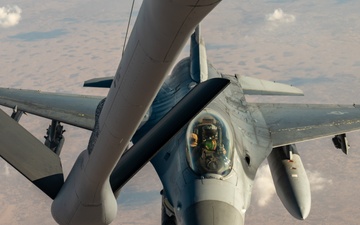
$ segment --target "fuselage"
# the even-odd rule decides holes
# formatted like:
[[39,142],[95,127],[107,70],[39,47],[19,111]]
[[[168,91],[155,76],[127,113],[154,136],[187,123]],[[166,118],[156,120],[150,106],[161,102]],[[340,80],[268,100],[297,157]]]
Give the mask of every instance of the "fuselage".
[[[232,83],[195,118],[170,141],[162,149],[151,161],[155,168],[163,184],[164,203],[168,209],[176,218],[178,224],[243,224],[246,211],[250,203],[253,182],[257,169],[270,152],[272,148],[268,131],[260,113],[256,110],[247,106],[242,89],[235,76],[226,76]],[[145,133],[168,111],[183,97],[187,94],[196,83],[190,76],[190,58],[186,58],[178,63],[160,91],[152,106],[152,115],[147,123],[135,136],[133,140],[135,143]],[[226,75],[219,74],[209,63],[208,70],[209,79]]]

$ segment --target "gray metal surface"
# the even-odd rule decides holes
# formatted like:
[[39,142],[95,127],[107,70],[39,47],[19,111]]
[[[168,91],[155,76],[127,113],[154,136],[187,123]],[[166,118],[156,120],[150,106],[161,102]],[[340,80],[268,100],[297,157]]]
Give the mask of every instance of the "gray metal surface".
[[207,200],[205,201],[198,202],[189,207],[185,210],[185,214],[184,221],[179,224],[194,225],[240,225],[244,224],[244,219],[238,211],[230,204],[220,201]]
[[237,75],[239,82],[241,85],[244,92],[244,94],[253,95],[273,95],[294,96],[304,96],[303,91],[298,88],[288,85],[260,79],[241,75]]
[[306,104],[283,104],[249,103],[250,106],[254,108],[258,108],[261,112],[266,122],[270,132],[272,141],[274,147],[281,146],[303,141],[349,132],[360,128],[360,107],[356,105],[328,105]]
[[18,107],[17,109],[28,113],[55,120],[86,129],[92,130],[95,122],[94,120],[95,112],[97,105],[104,97],[98,96],[89,96],[70,94],[53,93],[29,90],[22,90],[6,88],[0,88],[0,105],[12,108]]
[[0,156],[4,159],[28,179],[32,182],[50,197],[55,198],[64,181],[60,159],[58,156],[45,146],[37,139],[25,129],[0,109]]
[[295,145],[290,145],[281,147],[274,148],[271,153],[267,158],[277,194],[285,207],[292,216],[300,220],[306,219],[310,213],[311,205],[311,195],[310,184],[300,156],[296,149]]
[[[204,109],[215,111],[231,124],[230,132],[234,134],[234,143],[236,151],[234,157],[233,171],[227,176],[223,176],[211,174],[204,177],[197,175],[189,167],[187,160],[186,149],[186,129],[182,130],[151,160],[161,180],[164,187],[164,193],[173,209],[179,224],[192,224],[190,220],[184,221],[186,209],[199,202],[204,201],[215,201],[230,204],[240,217],[243,218],[246,210],[249,206],[251,197],[251,186],[257,169],[260,164],[271,151],[270,136],[260,112],[247,107],[242,91],[235,76],[225,78],[231,79],[230,85],[215,99]],[[173,72],[159,93],[152,106],[152,114],[149,120],[136,134],[133,139],[135,145],[160,119],[165,112],[171,109],[173,105],[187,93],[195,82],[189,74],[190,62],[191,59],[184,59],[174,68]],[[221,75],[208,63],[209,77],[221,77]],[[193,214],[193,220],[201,221],[202,214]],[[249,167],[245,159],[247,156],[251,156],[251,162]],[[233,223],[241,223],[244,219],[235,219]],[[204,224],[214,224],[208,220],[209,223],[201,223]]]

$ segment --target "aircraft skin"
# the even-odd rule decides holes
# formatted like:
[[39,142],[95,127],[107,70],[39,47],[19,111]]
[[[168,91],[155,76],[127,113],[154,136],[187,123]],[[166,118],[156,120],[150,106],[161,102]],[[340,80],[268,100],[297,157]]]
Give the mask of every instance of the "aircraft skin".
[[[254,177],[259,166],[267,157],[278,196],[291,215],[299,219],[305,219],[309,213],[311,204],[310,186],[298,152],[294,143],[337,134],[333,143],[347,153],[346,132],[360,129],[360,112],[357,106],[328,105],[251,103],[246,101],[245,94],[274,95],[302,95],[301,90],[291,86],[238,75],[233,76],[219,73],[207,60],[205,46],[198,27],[192,37],[190,57],[184,59],[175,66],[170,76],[164,81],[173,62],[190,34],[204,17],[217,5],[218,1],[205,0],[169,1],[150,0],[144,1],[118,69],[114,79],[105,78],[87,82],[88,86],[110,87],[108,97],[69,95],[0,88],[0,104],[15,109],[11,119],[0,110],[0,155],[52,199],[52,215],[59,224],[110,224],[116,215],[117,207],[116,197],[121,193],[121,187],[150,160],[158,174],[163,186],[162,224],[192,225],[244,224],[246,211],[249,207]],[[69,175],[64,182],[59,155],[63,141],[62,130],[58,121],[93,131],[88,148],[80,154]],[[21,112],[32,113],[52,120],[45,146],[17,123]],[[49,150],[50,143],[55,143],[55,150]],[[134,145],[129,148],[130,140]]]
[[[179,132],[151,161],[158,173],[164,187],[163,195],[173,207],[172,211],[178,219],[178,224],[243,224],[246,210],[249,206],[250,202],[252,185],[257,168],[270,152],[272,148],[269,133],[265,130],[266,125],[260,114],[250,114],[244,100],[242,90],[235,77],[233,77],[231,84],[213,101],[201,113],[209,112],[216,115],[222,119],[228,134],[229,142],[232,142],[227,151],[234,153],[229,159],[233,165],[230,173],[225,175],[210,173],[197,174],[189,165],[187,151],[190,151],[188,144],[189,139],[186,128]],[[169,83],[169,89],[179,88],[177,95],[185,94],[189,90],[189,86],[194,83],[189,74],[190,59],[188,58],[179,63],[174,70],[174,77]],[[159,101],[155,101],[152,107],[152,115],[157,115],[157,106],[162,110],[161,104],[174,104],[175,99],[168,95],[167,99],[159,97]],[[208,75],[215,76],[222,76],[210,66]],[[134,144],[142,131],[147,128],[148,123],[133,137]],[[245,161],[245,157],[251,155],[250,165]],[[258,135],[257,141],[252,138],[256,131]],[[256,118],[257,124],[252,123]],[[253,151],[249,152],[250,146]]]
[[[172,221],[171,216],[175,216],[178,224],[189,224],[193,225],[204,224],[244,224],[245,213],[249,206],[250,202],[253,183],[257,169],[272,150],[272,143],[267,125],[258,109],[254,106],[247,103],[241,86],[237,77],[221,74],[207,62],[203,62],[206,66],[206,79],[212,79],[218,77],[224,77],[231,81],[229,86],[215,99],[206,107],[194,121],[203,116],[207,117],[212,115],[216,116],[218,120],[222,120],[222,127],[227,135],[227,151],[226,157],[230,164],[229,171],[217,173],[213,171],[200,171],[195,169],[200,165],[192,165],[189,140],[189,128],[185,127],[151,160],[163,184],[163,203],[169,215],[163,217],[163,223],[167,225],[166,221]],[[136,144],[137,140],[141,139],[143,134],[147,133],[152,125],[156,124],[161,116],[168,111],[193,87],[195,82],[200,80],[201,73],[193,77],[189,72],[196,58],[196,53],[192,52],[192,57],[186,58],[179,62],[166,82],[151,107],[152,115],[144,126],[137,132],[132,140]],[[296,212],[298,216],[302,218],[307,216],[310,207],[304,209],[305,213],[301,211]],[[195,33],[192,37],[193,44],[195,38]]]

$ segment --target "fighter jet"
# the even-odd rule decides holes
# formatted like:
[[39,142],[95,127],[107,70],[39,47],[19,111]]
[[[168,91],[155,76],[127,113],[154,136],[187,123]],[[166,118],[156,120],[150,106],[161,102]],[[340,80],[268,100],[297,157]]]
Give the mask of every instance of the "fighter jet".
[[[126,48],[114,77],[98,78],[84,82],[86,87],[109,88],[107,97],[61,94],[3,88],[0,89],[0,104],[14,109],[10,117],[0,110],[0,155],[4,159],[53,200],[51,211],[56,222],[60,224],[110,224],[116,216],[117,208],[116,198],[121,194],[121,188],[150,160],[162,182],[162,224],[195,225],[244,224],[246,211],[249,207],[254,179],[260,165],[266,158],[269,163],[277,193],[289,213],[299,220],[308,217],[311,205],[310,186],[295,143],[322,137],[334,136],[334,146],[348,153],[348,146],[345,133],[360,129],[360,111],[356,105],[328,105],[264,103],[253,103],[246,101],[246,95],[272,95],[301,96],[304,92],[292,86],[239,75],[227,75],[216,70],[207,59],[205,46],[198,24],[220,1],[214,0],[202,0],[170,1],[148,0],[143,2]],[[60,155],[65,138],[62,124],[67,124],[93,131],[88,146],[78,157],[68,177],[64,178],[61,165]],[[52,121],[46,133],[44,144],[17,123],[24,112],[47,118]],[[177,56],[189,37],[191,38],[190,56],[177,63],[169,77],[167,75]]]

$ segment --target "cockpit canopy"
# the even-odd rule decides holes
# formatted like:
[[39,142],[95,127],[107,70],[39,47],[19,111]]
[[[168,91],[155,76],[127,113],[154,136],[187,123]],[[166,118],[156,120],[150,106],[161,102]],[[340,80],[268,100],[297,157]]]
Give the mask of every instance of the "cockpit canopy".
[[225,176],[230,173],[233,163],[232,164],[233,156],[233,138],[231,129],[227,123],[214,111],[207,109],[202,112],[193,120],[189,124],[186,135],[187,139],[187,158],[189,165],[194,172],[199,175],[203,175],[211,173]]

